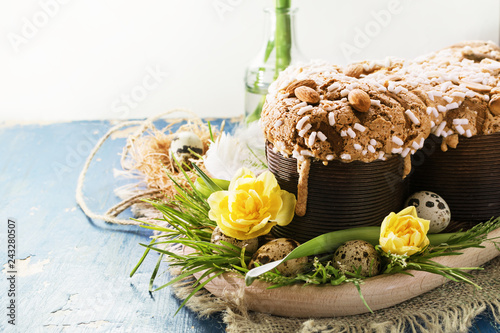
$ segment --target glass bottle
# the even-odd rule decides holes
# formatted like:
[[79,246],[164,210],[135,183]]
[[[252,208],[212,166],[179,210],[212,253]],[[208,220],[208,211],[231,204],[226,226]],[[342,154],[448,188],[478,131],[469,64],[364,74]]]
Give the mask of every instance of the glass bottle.
[[247,123],[258,120],[267,94],[269,85],[277,78],[279,73],[291,64],[305,60],[297,46],[294,29],[296,9],[286,8],[265,8],[264,11],[266,16],[265,35],[265,43],[257,55],[247,68],[245,76],[245,118]]

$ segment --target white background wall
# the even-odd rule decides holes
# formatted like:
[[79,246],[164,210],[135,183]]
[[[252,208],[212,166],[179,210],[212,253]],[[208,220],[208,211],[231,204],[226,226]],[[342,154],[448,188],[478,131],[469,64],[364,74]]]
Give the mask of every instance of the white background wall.
[[[272,4],[271,0],[66,0],[30,0],[16,1],[0,0],[0,121],[61,121],[77,119],[142,118],[176,107],[190,108],[202,116],[237,116],[243,113],[243,79],[245,67],[254,56],[263,42],[263,8]],[[295,0],[294,6],[299,8],[296,27],[299,46],[304,54],[311,58],[321,58],[343,64],[352,60],[383,58],[388,55],[414,57],[465,39],[499,40],[500,3],[495,0],[405,0],[375,1]],[[382,21],[375,19],[382,12],[391,14]],[[137,95],[128,103],[125,99],[133,93]],[[143,97],[136,94],[147,91]],[[367,33],[372,36],[361,38]]]

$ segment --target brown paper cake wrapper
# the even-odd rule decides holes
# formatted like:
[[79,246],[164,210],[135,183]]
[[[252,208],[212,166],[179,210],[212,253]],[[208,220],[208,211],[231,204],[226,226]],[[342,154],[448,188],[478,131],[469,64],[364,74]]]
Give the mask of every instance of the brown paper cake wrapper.
[[[320,161],[312,161],[308,179],[308,194],[306,215],[302,216],[295,216],[292,222],[286,227],[275,226],[272,233],[277,237],[286,237],[294,239],[302,243],[315,237],[325,233],[349,228],[365,226],[378,226],[389,213],[399,211],[408,193],[407,183],[403,179],[403,160],[400,156],[391,158],[386,161],[378,161],[367,163],[356,161],[349,163],[338,161],[330,161],[326,166]],[[293,158],[287,158],[278,153],[273,153],[272,144],[268,143],[266,150],[269,170],[274,174],[281,188],[297,195],[297,187],[299,176],[297,169],[297,160]]]
[[456,149],[449,148],[447,152],[440,151],[441,139],[431,135],[426,141],[423,149],[415,154],[412,159],[412,172],[409,177],[411,192],[426,190],[434,192],[443,197],[450,207],[453,222],[472,225],[489,220],[493,216],[500,216],[500,133],[489,135],[480,135],[469,138],[461,137]]

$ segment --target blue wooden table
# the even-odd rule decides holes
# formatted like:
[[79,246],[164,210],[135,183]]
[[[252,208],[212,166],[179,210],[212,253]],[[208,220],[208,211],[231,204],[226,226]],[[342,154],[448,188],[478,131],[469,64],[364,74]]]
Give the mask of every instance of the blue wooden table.
[[[175,312],[182,301],[175,298],[169,288],[150,294],[148,290],[149,279],[157,259],[156,255],[150,256],[131,279],[129,274],[143,253],[143,248],[137,244],[147,242],[150,232],[139,227],[110,225],[101,221],[88,219],[76,205],[74,193],[78,175],[90,150],[98,140],[112,125],[106,121],[86,121],[45,125],[0,126],[0,250],[3,273],[0,284],[0,332],[224,332],[225,326],[218,315],[206,320],[198,319],[196,314],[184,307],[174,318]],[[113,177],[113,168],[119,169],[119,155],[125,142],[125,138],[116,138],[108,141],[92,163],[84,190],[89,205],[94,211],[103,212],[119,201],[112,190],[124,182]],[[7,237],[9,217],[16,222],[16,274],[15,297],[9,297]],[[496,332],[486,313],[476,320],[472,332]],[[11,299],[15,299],[15,326],[10,326],[7,307]],[[169,276],[165,274],[156,279],[158,284],[168,282]]]

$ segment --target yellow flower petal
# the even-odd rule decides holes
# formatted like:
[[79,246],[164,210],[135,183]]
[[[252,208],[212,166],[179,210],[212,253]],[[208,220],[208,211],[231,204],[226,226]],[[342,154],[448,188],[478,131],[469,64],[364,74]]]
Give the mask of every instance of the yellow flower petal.
[[266,217],[258,223],[253,226],[249,231],[249,233],[254,233],[264,228],[267,224],[269,220],[269,216]]
[[280,190],[280,193],[282,202],[282,206],[279,212],[276,217],[275,221],[281,226],[285,226],[289,224],[292,220],[294,216],[295,211],[296,201],[295,195],[284,190]]
[[283,210],[283,202],[281,194],[281,190],[280,192],[274,193],[271,195],[267,201],[268,205],[264,208],[271,214],[271,216],[270,220],[277,221],[279,212]]
[[264,189],[262,195],[270,196],[271,193],[276,192],[279,187],[279,186],[273,174],[269,171],[264,172],[258,176],[257,181],[261,181],[263,184]]
[[422,230],[426,231],[425,232],[426,235],[428,231],[430,226],[430,221],[425,219],[420,218],[418,219],[422,226]]
[[296,200],[294,195],[280,189],[275,177],[271,172],[267,171],[257,177],[248,169],[243,168],[238,171],[229,184],[227,191],[220,191],[212,194],[207,201],[210,206],[209,218],[217,222],[223,233],[228,236],[240,239],[248,239],[268,233],[275,224],[285,225],[291,222],[294,214]]
[[418,218],[416,210],[414,206],[410,206],[397,213],[391,213],[382,221],[379,243],[383,250],[394,254],[407,255],[412,255],[424,249],[429,243],[427,236],[430,222],[424,219]]
[[398,254],[402,254],[410,256],[420,251],[420,248],[415,246],[402,246],[399,251],[400,253]]
[[247,233],[245,232],[239,231],[232,228],[229,228],[225,226],[218,224],[218,225],[224,235],[238,239],[245,239],[240,237],[244,237]]
[[212,193],[207,200],[207,202],[213,210],[214,207],[218,207],[221,202],[228,196],[228,191],[218,191]]
[[245,179],[243,178],[248,177],[255,178],[255,177],[254,173],[250,170],[246,168],[240,168],[236,173],[230,183],[228,190],[230,191],[234,190],[235,187],[237,182],[240,178]]
[[418,217],[417,214],[416,207],[412,205],[405,208],[398,213],[396,214],[399,216],[403,216],[408,215],[412,216],[416,218]]
[[265,224],[265,228],[262,229],[254,233],[251,233],[247,234],[245,239],[249,239],[257,237],[268,234],[271,230],[276,224],[275,222],[269,222]]
[[244,232],[249,230],[249,226],[247,225],[242,224],[238,223],[233,220],[228,216],[221,215],[217,221],[218,226],[222,228],[220,229],[226,228],[230,228],[235,230]]
[[382,236],[386,236],[387,232],[387,229],[388,231],[390,226],[393,218],[396,214],[392,212],[383,220],[383,221],[381,225],[381,234]]
[[208,197],[207,202],[211,208],[209,212],[209,217],[212,221],[213,220],[217,221],[218,217],[218,215],[221,215],[223,210],[226,209],[227,211],[227,191],[217,191],[219,192],[214,192]]

